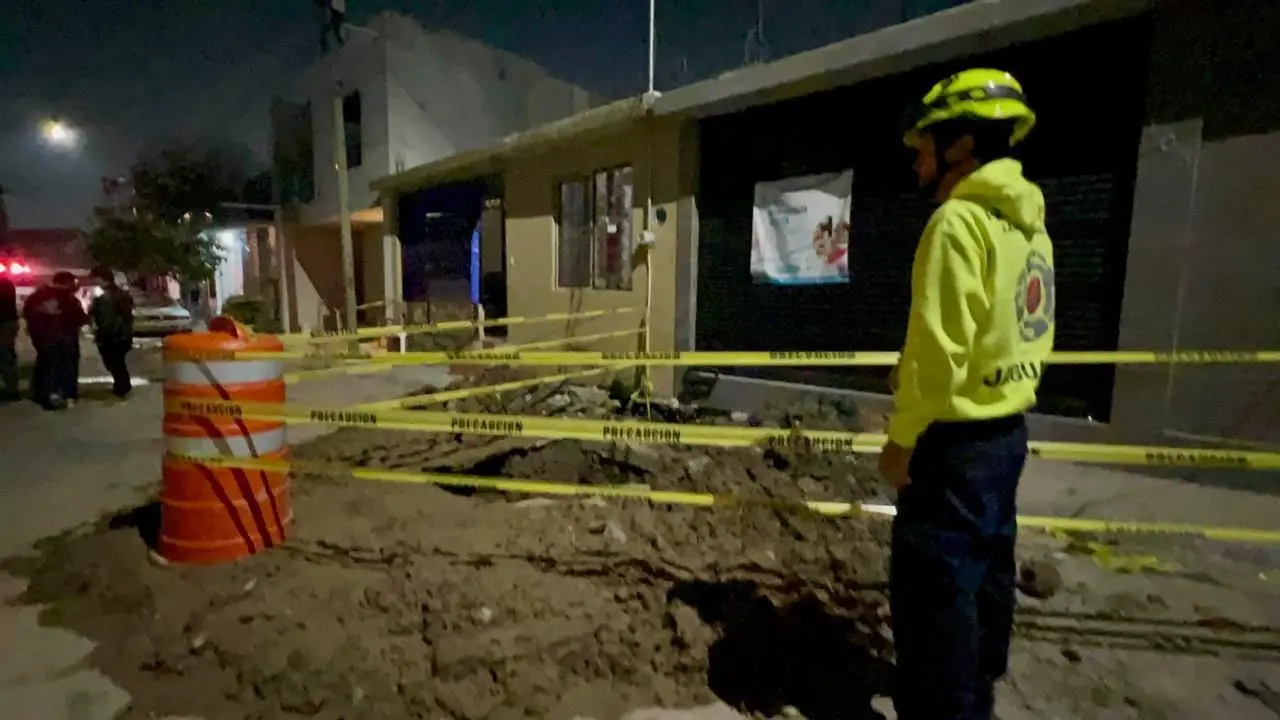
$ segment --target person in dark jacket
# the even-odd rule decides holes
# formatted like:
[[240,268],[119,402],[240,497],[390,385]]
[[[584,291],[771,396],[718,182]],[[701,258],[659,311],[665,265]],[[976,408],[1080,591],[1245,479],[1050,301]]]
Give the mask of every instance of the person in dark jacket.
[[104,365],[113,378],[113,394],[120,399],[126,397],[132,390],[131,378],[127,364],[127,356],[132,348],[134,302],[129,292],[117,284],[113,272],[100,266],[93,271],[93,277],[101,283],[103,293],[92,300],[90,314],[94,330],[94,338]]
[[0,277],[0,403],[15,400],[20,396],[18,382],[16,343],[20,325],[20,318],[17,301],[17,292],[15,284],[7,277]]
[[75,404],[78,397],[79,333],[81,328],[88,324],[89,318],[75,293],[77,280],[70,272],[59,272],[54,275],[51,283],[36,290],[27,300],[23,308],[23,318],[27,324],[27,331],[36,350],[37,356],[32,384],[33,398],[45,409],[58,410]]

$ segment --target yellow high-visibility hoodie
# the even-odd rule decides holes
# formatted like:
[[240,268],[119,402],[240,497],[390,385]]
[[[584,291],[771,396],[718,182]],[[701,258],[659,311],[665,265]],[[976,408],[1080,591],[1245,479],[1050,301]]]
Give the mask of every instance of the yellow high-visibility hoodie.
[[896,408],[888,427],[889,440],[904,447],[914,447],[921,432],[932,422],[990,419],[1014,415],[1034,406],[1039,380],[1053,346],[1055,298],[1053,245],[1045,229],[1045,205],[1042,191],[1023,176],[1020,161],[1003,159],[985,164],[956,185],[945,202],[933,214],[921,238],[913,261],[911,309],[894,398]]

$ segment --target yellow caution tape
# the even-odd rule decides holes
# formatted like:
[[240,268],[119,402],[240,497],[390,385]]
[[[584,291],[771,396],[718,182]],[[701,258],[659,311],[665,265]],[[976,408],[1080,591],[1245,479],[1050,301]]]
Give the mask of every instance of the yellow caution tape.
[[1195,467],[1246,470],[1280,470],[1280,453],[1266,452],[1147,446],[1059,442],[1031,441],[1029,445],[1031,454],[1042,459],[1058,461],[1169,467]]
[[[398,353],[378,356],[378,361],[396,364],[429,364],[482,365],[497,364],[533,366],[614,365],[624,364],[650,366],[691,367],[701,366],[768,367],[772,366],[813,367],[895,366],[901,353],[884,351],[782,352],[717,351],[625,352],[579,351],[545,352],[495,348],[495,349]],[[1187,351],[1165,352],[1127,351],[1053,353],[1048,360],[1048,364],[1231,364],[1280,362],[1280,351]],[[171,359],[254,360],[307,356],[302,354],[264,352],[204,351],[167,351],[164,356]]]
[[1163,562],[1158,556],[1150,554],[1128,554],[1116,552],[1113,547],[1100,543],[1090,542],[1085,544],[1089,555],[1096,565],[1107,571],[1124,574],[1147,572],[1171,572],[1176,569],[1175,565]]
[[717,496],[705,493],[654,490],[643,484],[597,485],[581,485],[530,480],[482,477],[435,473],[422,473],[364,468],[339,467],[330,465],[230,457],[211,458],[168,455],[180,461],[212,467],[229,467],[272,472],[305,471],[327,474],[344,473],[357,479],[471,488],[525,494],[616,497],[648,500],[655,503],[699,506],[756,504],[773,507],[784,506],[806,509],[826,515],[858,514],[863,511],[860,506],[846,502],[805,501],[788,502],[723,495]]
[[[494,394],[529,387],[587,377],[605,372],[626,369],[631,366],[612,367],[604,366],[573,372],[494,384],[486,386],[464,388],[396,399],[362,404],[355,407],[363,409],[390,409],[420,407],[471,397]],[[573,342],[589,342],[602,339],[632,335],[644,332],[643,328],[573,337],[523,344],[520,348],[544,347]],[[376,355],[372,359],[377,362],[382,356]],[[389,369],[389,365],[381,363],[385,369]]]
[[[622,441],[642,444],[735,447],[763,446],[825,452],[878,453],[887,438],[882,434],[833,431],[645,422],[634,420],[608,421],[580,418],[475,414],[353,408],[311,408],[280,404],[227,402],[166,398],[166,413],[205,416],[320,423],[330,425],[508,437],[533,437],[607,442]],[[1243,470],[1280,470],[1280,453],[1033,441],[1029,444],[1031,455],[1048,460],[1143,466],[1215,467]]]
[[166,398],[166,413],[201,416],[306,422],[343,426],[505,437],[528,437],[605,442],[624,441],[642,444],[741,447],[761,445],[847,452],[876,452],[886,439],[881,434],[826,431],[804,431],[745,427],[642,422],[634,420],[608,421],[580,418],[478,414],[351,408],[314,408],[268,403],[246,403]]
[[1176,569],[1176,565],[1162,561],[1158,556],[1151,554],[1133,554],[1118,552],[1114,546],[1099,542],[1084,539],[1055,528],[1050,534],[1069,541],[1064,550],[1068,553],[1088,556],[1099,568],[1121,574],[1147,572],[1170,572]]
[[554,313],[542,316],[515,316],[484,321],[483,323],[469,320],[449,321],[437,323],[357,328],[350,330],[326,331],[316,331],[308,335],[297,334],[277,336],[287,342],[328,343],[358,339],[389,337],[405,334],[426,334],[481,327],[497,327],[534,324],[595,318],[641,311],[636,308],[621,308],[613,310],[600,310],[571,313]]
[[637,335],[645,332],[644,328],[634,328],[625,330],[592,334],[579,336],[570,336],[549,340],[525,343],[513,346],[490,348],[479,352],[495,352],[528,351],[575,343],[584,343],[613,338]]
[[370,374],[389,371],[392,367],[384,363],[370,362],[366,363],[355,363],[336,367],[292,372],[284,374],[284,381],[289,384],[305,380],[341,375],[354,374]]
[[1162,364],[1168,363],[1185,364],[1247,364],[1280,362],[1280,351],[1226,350],[1181,350],[1175,351],[1064,351],[1051,353],[1049,363],[1056,364]]
[[[499,383],[485,386],[462,388],[384,401],[367,403],[356,406],[361,409],[391,409],[421,407],[472,397],[488,395],[541,385],[583,378],[611,371],[624,370],[634,366],[603,366],[572,372]],[[590,335],[580,336],[523,344],[519,348],[524,349],[551,346],[574,342],[589,342],[602,339],[644,333],[644,328]]]
[[[803,509],[829,516],[895,516],[895,508],[881,504],[807,500],[787,501],[693,492],[655,490],[646,485],[586,485],[529,480],[338,466],[326,464],[232,457],[199,457],[168,455],[172,460],[210,467],[223,467],[275,472],[301,471],[322,474],[348,474],[355,479],[483,489],[511,493],[571,496],[593,496],[640,499],[654,503],[705,507],[720,506],[761,506]],[[1120,522],[1072,518],[1019,516],[1019,526],[1066,532],[1153,534],[1192,536],[1229,542],[1271,544],[1280,543],[1280,531],[1167,523]]]
[[[506,346],[463,351],[470,357],[484,357],[495,352],[530,351],[576,343],[585,343],[612,338],[636,335],[646,332],[642,327],[631,329],[578,336],[571,336],[510,346]],[[384,358],[397,353],[393,353],[383,350],[368,354],[369,359],[385,362]],[[478,362],[473,364],[479,365],[498,364]]]
[[1187,523],[1176,523],[1102,520],[1043,516],[1019,516],[1018,520],[1020,527],[1040,529],[1070,533],[1119,534],[1152,534],[1174,536],[1195,537],[1225,542],[1271,544],[1280,543],[1280,531],[1272,530],[1199,525]]
[[468,387],[390,400],[366,403],[355,407],[366,410],[392,410],[402,408],[422,407],[472,397],[501,393],[546,384],[556,383],[583,378],[611,371],[624,370],[632,366],[600,367],[572,372],[513,381],[477,387]]

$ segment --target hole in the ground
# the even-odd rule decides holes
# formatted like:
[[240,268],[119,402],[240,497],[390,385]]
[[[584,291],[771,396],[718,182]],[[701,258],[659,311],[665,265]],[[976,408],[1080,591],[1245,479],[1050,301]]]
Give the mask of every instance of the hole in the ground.
[[[474,464],[444,469],[450,472],[456,472],[457,474],[489,478],[504,477],[506,467],[513,457],[524,454],[524,450],[511,450],[493,454],[482,459]],[[474,497],[480,492],[477,488],[458,485],[445,485],[441,487],[448,492],[463,497]],[[485,494],[497,495],[497,493],[486,492]]]
[[803,596],[777,607],[754,583],[689,581],[675,585],[667,598],[693,607],[704,621],[717,628],[719,637],[709,651],[708,686],[723,702],[748,712],[774,715],[790,705],[810,720],[870,720],[882,718],[869,704],[874,695],[887,694],[892,668],[875,649],[880,638],[869,631],[867,622],[835,613],[812,594]]
[[107,526],[110,530],[129,529],[135,530],[149,549],[157,549],[161,522],[161,504],[157,500],[116,514],[107,521]]
[[[574,441],[557,441],[535,448],[518,448],[497,452],[474,463],[452,467],[449,471],[464,475],[498,478],[532,478],[561,483],[569,482],[584,485],[612,485],[647,482],[651,473],[645,469],[612,454],[616,451],[609,445],[598,445]],[[476,495],[476,491],[469,488],[454,487],[449,491],[466,496]],[[484,494],[520,500],[527,496],[496,492]]]

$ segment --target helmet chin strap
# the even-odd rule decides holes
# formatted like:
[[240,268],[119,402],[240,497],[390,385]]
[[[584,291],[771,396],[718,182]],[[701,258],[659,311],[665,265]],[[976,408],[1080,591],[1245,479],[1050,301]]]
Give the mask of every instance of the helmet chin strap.
[[939,191],[943,182],[949,173],[955,166],[945,158],[945,151],[935,143],[933,150],[935,172],[933,178],[919,188],[921,194],[931,200],[937,199]]
[[935,175],[931,181],[921,188],[921,192],[927,192],[929,198],[942,202],[947,198],[939,198],[939,193],[950,174],[970,161],[973,156],[966,156],[955,162],[949,161],[945,154],[956,142],[957,138],[948,134],[941,137],[935,136],[933,148],[934,155]]

